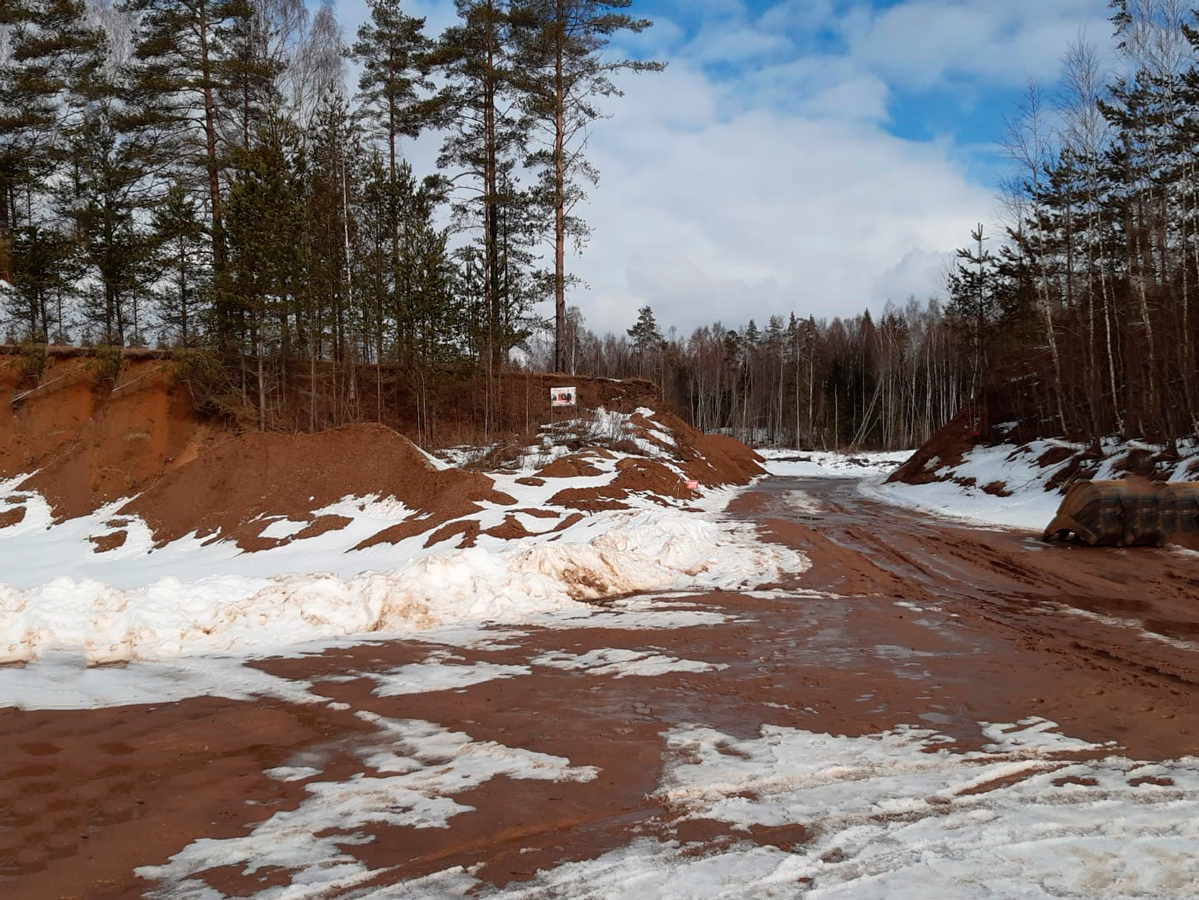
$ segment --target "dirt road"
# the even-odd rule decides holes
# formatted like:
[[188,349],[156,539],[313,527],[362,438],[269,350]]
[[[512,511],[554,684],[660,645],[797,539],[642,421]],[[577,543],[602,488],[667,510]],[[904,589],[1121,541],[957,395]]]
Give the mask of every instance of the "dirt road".
[[[982,725],[1045,719],[1081,742],[1071,763],[1112,754],[1149,762],[1199,755],[1199,645],[1199,562],[1177,551],[1099,550],[1043,545],[1032,536],[964,529],[860,499],[854,482],[773,478],[740,495],[727,513],[757,523],[764,538],[806,551],[813,567],[794,582],[751,593],[661,598],[616,605],[586,620],[425,641],[388,641],[254,664],[311,692],[311,702],[242,702],[208,697],[167,704],[69,712],[0,710],[0,898],[459,896],[534,885],[541,896],[654,896],[649,880],[624,895],[574,876],[554,886],[538,870],[577,871],[566,864],[605,857],[631,845],[668,848],[674,860],[777,859],[803,855],[828,827],[796,814],[738,825],[734,816],[698,814],[677,773],[708,751],[687,735],[717,733],[715,761],[745,762],[765,735],[835,735],[850,741],[912,728],[936,731],[938,752],[973,761],[995,736]],[[821,871],[845,885],[862,874],[842,849],[820,854]],[[751,804],[790,786],[759,784],[751,789],[722,787],[721,802]],[[824,875],[800,875],[775,892],[747,889],[745,896],[793,896],[822,887]],[[974,779],[962,796],[1003,792],[1015,778]],[[1171,778],[1144,776],[1133,788],[1169,789]]]

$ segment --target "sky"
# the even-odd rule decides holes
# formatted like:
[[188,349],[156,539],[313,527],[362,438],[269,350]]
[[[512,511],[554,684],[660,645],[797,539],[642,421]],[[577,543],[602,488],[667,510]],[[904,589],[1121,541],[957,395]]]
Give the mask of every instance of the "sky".
[[[568,268],[586,282],[571,297],[594,331],[623,331],[634,323],[639,307],[649,304],[664,329],[675,325],[682,333],[718,321],[731,328],[777,315],[847,316],[941,293],[947,264],[976,223],[992,221],[997,211],[996,189],[1006,170],[999,141],[1029,78],[1051,87],[1059,75],[1061,55],[1080,32],[1106,49],[1111,32],[1107,0],[634,0],[632,11],[656,23],[643,34],[623,37],[613,51],[629,57],[667,62],[666,71],[623,78],[624,94],[589,134],[589,153],[602,176],[581,213],[594,230],[582,255],[568,257]],[[428,17],[428,33],[436,34],[455,17],[453,0],[409,0],[408,12]],[[365,0],[339,0],[338,13],[349,41],[366,15]],[[417,172],[432,171],[436,141],[410,143],[406,151]]]

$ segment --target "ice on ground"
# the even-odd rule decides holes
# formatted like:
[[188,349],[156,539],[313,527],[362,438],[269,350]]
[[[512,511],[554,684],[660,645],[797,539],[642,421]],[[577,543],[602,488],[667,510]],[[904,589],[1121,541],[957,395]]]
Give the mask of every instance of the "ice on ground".
[[521,665],[503,665],[486,662],[476,662],[472,664],[459,664],[452,662],[443,655],[436,655],[423,662],[406,665],[384,672],[372,672],[340,677],[333,680],[352,680],[365,677],[377,682],[377,687],[371,692],[378,696],[385,697],[450,690],[456,690],[499,679],[506,679],[531,673],[530,667]]
[[[198,875],[214,867],[235,866],[249,874],[270,866],[291,870],[293,887],[272,894],[288,898],[327,896],[326,892],[344,891],[374,874],[347,849],[372,840],[366,829],[377,827],[447,828],[451,818],[474,809],[452,798],[498,777],[520,780],[588,782],[598,775],[596,767],[572,766],[569,760],[490,742],[480,742],[425,721],[388,719],[360,711],[357,715],[379,728],[375,741],[358,748],[367,772],[343,782],[309,782],[304,787],[307,796],[296,809],[277,812],[245,835],[222,839],[204,838],[190,844],[163,865],[137,868],[137,875],[154,883],[145,896],[159,900],[187,897],[224,898]],[[285,766],[279,773],[282,780],[290,780],[297,768]],[[269,888],[260,897],[272,896]]]
[[[677,817],[722,821],[747,839],[699,851],[645,837],[596,858],[543,871],[530,881],[494,891],[475,883],[475,894],[491,900],[671,898],[814,897],[853,900],[897,900],[1072,897],[1077,898],[1191,898],[1199,878],[1199,775],[1197,758],[1148,764],[1105,754],[1111,750],[1061,735],[1051,722],[1033,718],[1017,724],[982,726],[997,742],[983,751],[962,751],[953,740],[928,730],[904,728],[862,737],[838,736],[767,726],[756,739],[740,739],[711,728],[683,725],[668,735],[671,757],[658,796]],[[800,826],[806,838],[782,848],[756,845],[748,838],[754,826]],[[372,890],[361,900],[379,900],[392,894]]]
[[609,675],[619,678],[634,676],[648,677],[677,672],[702,672],[724,670],[728,665],[676,658],[663,654],[623,649],[597,649],[581,655],[560,651],[552,651],[533,658],[530,663],[540,666],[578,671],[591,676],[602,676]]
[[825,507],[809,493],[802,491],[789,491],[783,494],[784,501],[789,509],[801,515],[812,516],[817,516],[825,511]]
[[242,664],[243,660],[217,656],[197,657],[159,662],[132,662],[127,665],[107,667],[88,667],[79,655],[52,652],[35,664],[23,666],[0,666],[0,709],[14,705],[26,710],[71,710],[167,703],[205,696],[242,700],[264,697],[293,702],[325,702],[310,692],[311,683],[280,678]]
[[809,452],[784,449],[757,449],[758,454],[763,457],[768,473],[773,476],[799,478],[827,478],[850,479],[889,475],[912,455],[912,451],[851,453],[824,451]]

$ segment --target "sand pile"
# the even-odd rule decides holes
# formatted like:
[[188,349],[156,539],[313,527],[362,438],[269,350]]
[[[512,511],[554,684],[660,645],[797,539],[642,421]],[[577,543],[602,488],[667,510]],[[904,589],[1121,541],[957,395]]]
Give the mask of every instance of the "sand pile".
[[[632,493],[646,496],[664,504],[670,501],[685,502],[695,497],[695,491],[686,486],[692,480],[707,488],[746,484],[765,472],[761,457],[740,442],[726,436],[704,434],[671,413],[655,412],[642,408],[620,423],[621,433],[609,439],[612,449],[631,453],[616,464],[617,477],[608,484],[594,488],[568,488],[557,493],[550,499],[550,504],[588,512],[627,509],[626,501]],[[552,477],[555,473],[582,472],[583,455],[595,450],[572,454],[538,471],[538,477]]]
[[57,521],[84,516],[107,503],[136,494],[177,467],[195,458],[215,432],[193,418],[190,399],[174,385],[167,364],[155,361],[139,367],[98,392],[83,378],[60,399],[50,396],[22,408],[18,414],[28,425],[62,413],[90,402],[90,415],[75,427],[59,430],[60,444],[24,470],[37,469],[19,488],[40,492],[49,503]]
[[[421,517],[396,527],[408,536],[480,510],[478,500],[507,504],[516,502],[495,490],[492,480],[484,475],[454,469],[440,470],[409,439],[381,425],[351,425],[311,435],[254,433],[232,436],[209,447],[191,462],[168,474],[120,510],[121,514],[141,516],[150,526],[157,542],[166,543],[192,533],[235,540],[245,549],[266,549],[279,541],[258,537],[268,523],[263,517],[283,517],[296,522],[310,522],[320,528],[315,512],[344,498],[373,496],[398,500]],[[401,536],[384,532],[373,543],[394,541]]]
[[[266,550],[347,528],[358,513],[335,506],[348,497],[400,502],[402,509],[370,537],[354,536],[355,549],[394,544],[419,535],[431,545],[456,538],[469,547],[482,534],[513,540],[535,533],[533,524],[516,516],[465,521],[484,511],[481,504],[517,505],[488,475],[439,465],[401,434],[383,425],[353,425],[314,434],[235,432],[231,423],[197,420],[188,389],[176,381],[171,359],[149,353],[126,355],[113,373],[97,355],[53,349],[39,378],[29,376],[23,356],[0,357],[0,393],[17,401],[0,405],[0,479],[12,479],[0,501],[0,530],[24,522],[33,496],[44,498],[54,523],[83,518],[110,506],[87,538],[97,554],[121,549],[143,520],[158,547],[188,536],[234,542],[244,551]],[[763,472],[758,455],[731,438],[703,434],[672,414],[655,412],[643,405],[649,389],[642,383],[596,382],[581,395],[612,404],[554,424],[543,437],[550,460],[516,481],[522,488],[559,481],[561,489],[543,494],[533,504],[545,515],[573,524],[579,514],[631,508],[634,497],[665,505],[684,505],[696,495],[686,484],[694,479],[702,488],[746,484]]]

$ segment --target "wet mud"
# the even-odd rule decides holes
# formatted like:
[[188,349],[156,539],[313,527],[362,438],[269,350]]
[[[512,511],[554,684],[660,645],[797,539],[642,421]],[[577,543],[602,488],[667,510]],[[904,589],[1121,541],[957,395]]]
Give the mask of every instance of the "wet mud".
[[[528,880],[539,870],[599,855],[641,836],[676,842],[683,853],[700,854],[741,841],[786,849],[809,839],[800,826],[731,831],[725,823],[685,818],[657,793],[669,755],[665,736],[676,726],[707,725],[736,738],[756,738],[764,724],[861,737],[908,724],[931,728],[971,750],[986,743],[979,724],[1038,716],[1060,723],[1063,732],[1147,761],[1199,755],[1199,563],[1179,551],[1045,546],[1033,535],[961,528],[860,499],[853,482],[771,479],[736,498],[728,514],[758,524],[763,538],[804,550],[812,569],[769,592],[661,598],[657,609],[718,613],[719,623],[656,629],[622,627],[619,611],[571,627],[507,629],[478,647],[440,646],[429,641],[382,641],[305,657],[255,662],[271,675],[312,684],[313,703],[200,699],[159,706],[71,712],[0,712],[0,897],[59,898],[169,897],[177,885],[150,883],[133,872],[137,866],[160,865],[198,838],[242,835],[275,813],[300,807],[310,782],[341,781],[372,774],[359,749],[381,739],[373,718],[426,721],[480,741],[558,757],[599,770],[591,781],[544,781],[496,777],[452,795],[464,809],[440,829],[379,824],[347,834],[342,849],[369,872],[353,890],[402,882],[461,865],[486,885]],[[432,657],[460,667],[481,663],[528,669],[526,673],[440,691],[389,696],[381,688],[389,674]],[[583,655],[595,650],[622,650],[707,664],[712,668],[644,676],[536,663],[548,653]],[[225,865],[198,872],[189,883],[238,898],[292,882],[298,870]],[[300,763],[320,772],[292,783],[272,779],[265,770]]]

